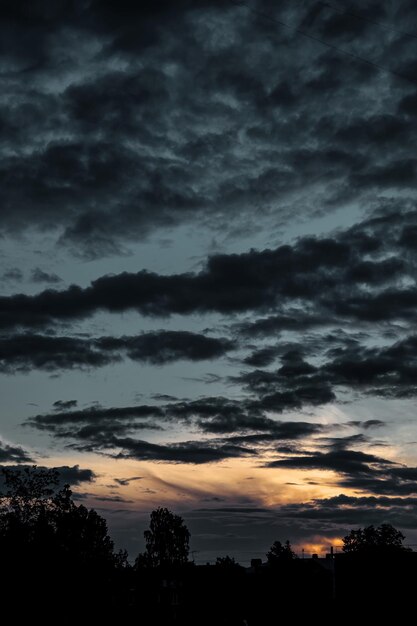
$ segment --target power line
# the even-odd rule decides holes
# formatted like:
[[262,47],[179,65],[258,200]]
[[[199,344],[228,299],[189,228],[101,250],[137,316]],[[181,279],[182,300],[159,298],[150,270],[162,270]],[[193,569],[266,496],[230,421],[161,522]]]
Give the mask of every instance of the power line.
[[294,33],[321,44],[331,50],[355,60],[373,67],[381,71],[392,74],[394,76],[417,86],[417,79],[415,80],[408,76],[369,60],[357,54],[345,50],[318,37],[296,27],[294,27],[265,12],[255,9],[245,2],[238,0],[228,0],[236,6],[245,7],[248,11],[265,19],[274,22],[281,26],[290,30]]
[[349,10],[345,10],[330,3],[320,1],[317,3],[323,6],[338,13],[347,15],[367,22],[376,25],[385,30],[392,32],[415,39],[417,39],[417,35],[404,31],[374,20],[358,13]]

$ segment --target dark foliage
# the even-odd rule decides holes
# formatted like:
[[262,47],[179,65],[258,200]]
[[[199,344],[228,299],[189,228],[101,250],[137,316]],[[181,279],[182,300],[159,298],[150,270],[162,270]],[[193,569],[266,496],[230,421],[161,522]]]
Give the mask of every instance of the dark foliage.
[[293,551],[289,540],[285,540],[287,541],[283,544],[279,541],[275,541],[272,545],[270,549],[267,554],[267,560],[269,565],[275,565],[284,561],[288,561],[297,558],[296,554]]
[[403,544],[405,537],[400,531],[396,529],[390,524],[383,524],[375,528],[373,525],[355,530],[351,530],[349,534],[344,537],[343,542],[343,551],[346,553],[358,553],[363,554],[370,553],[401,552],[409,550]]
[[174,514],[166,508],[159,507],[151,513],[149,530],[144,532],[146,547],[145,553],[139,555],[136,561],[137,567],[143,566],[150,567],[172,567],[185,565],[188,561],[190,533],[183,520],[180,516]]
[[234,557],[231,557],[227,555],[223,557],[217,557],[215,565],[218,567],[227,569],[229,568],[233,568],[240,567],[238,563],[236,561]]
[[73,502],[69,485],[59,488],[59,472],[53,469],[39,468],[34,466],[21,468],[2,468],[3,487],[0,496],[0,549],[2,558],[0,566],[6,592],[21,595],[28,603],[37,601],[48,589],[48,597],[54,607],[69,600],[68,611],[93,609],[102,591],[113,589],[108,596],[109,608],[116,603],[117,587],[116,572],[126,566],[126,557],[124,553],[114,554],[114,545],[108,534],[106,521],[95,511]]

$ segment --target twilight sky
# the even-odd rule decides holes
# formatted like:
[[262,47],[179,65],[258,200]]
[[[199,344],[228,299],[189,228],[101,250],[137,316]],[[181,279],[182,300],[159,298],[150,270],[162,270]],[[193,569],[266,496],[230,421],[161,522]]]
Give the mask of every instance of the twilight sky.
[[59,466],[80,500],[105,516],[118,547],[127,547],[133,558],[143,547],[142,533],[152,509],[161,504],[182,515],[190,529],[197,563],[228,553],[242,562],[264,554],[274,539],[290,539],[298,550],[324,550],[354,526],[390,522],[403,530],[410,544],[417,543],[417,426],[415,415],[417,388],[417,156],[417,4],[411,0],[358,2],[189,0],[146,2],[126,0],[6,0],[1,4],[0,209],[0,463]]

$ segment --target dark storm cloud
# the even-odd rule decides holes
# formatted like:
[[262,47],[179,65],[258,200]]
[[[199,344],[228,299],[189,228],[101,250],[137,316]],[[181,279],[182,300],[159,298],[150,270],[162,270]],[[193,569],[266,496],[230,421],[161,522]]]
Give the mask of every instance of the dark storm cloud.
[[263,439],[280,440],[297,439],[327,431],[326,426],[309,422],[295,421],[279,421],[266,416],[261,403],[255,400],[234,401],[221,397],[206,397],[199,400],[155,405],[139,405],[127,407],[108,407],[94,406],[89,408],[69,411],[62,408],[51,413],[40,414],[28,419],[26,423],[35,428],[49,432],[59,437],[87,438],[111,432],[112,427],[120,433],[136,429],[160,428],[163,423],[194,424],[203,432],[220,435],[235,433],[263,433],[255,436]]
[[385,422],[381,420],[373,419],[369,420],[367,420],[362,422],[360,421],[352,421],[348,422],[348,425],[355,426],[366,430],[375,428],[379,428],[385,426]]
[[[192,418],[197,419],[200,427],[208,432],[222,433],[248,430],[263,431],[275,429],[277,424],[282,424],[265,415],[270,411],[277,413],[312,405],[323,404],[335,398],[328,389],[319,388],[315,389],[311,386],[300,386],[289,391],[285,390],[280,392],[261,394],[257,397],[243,398],[239,400],[232,400],[222,397],[204,397],[198,400],[184,401],[165,405],[164,410],[170,419],[186,421]],[[300,423],[300,428],[309,428],[304,423]],[[294,432],[298,428],[294,425]]]
[[94,499],[101,502],[108,502],[115,503],[113,502],[120,503],[133,503],[134,501],[122,497],[122,496],[115,495],[111,495],[109,496],[94,496]]
[[[47,290],[33,296],[21,294],[1,298],[0,326],[4,328],[21,325],[30,327],[85,318],[99,311],[118,313],[134,309],[143,315],[154,316],[216,312],[228,315],[245,312],[270,311],[280,314],[248,327],[252,334],[278,328],[291,329],[291,323],[287,321],[296,303],[311,311],[303,314],[297,320],[297,311],[292,324],[294,330],[313,324],[330,324],[337,318],[340,323],[409,320],[415,319],[417,301],[414,288],[403,285],[405,280],[414,281],[417,262],[414,251],[410,248],[404,256],[403,233],[411,226],[417,226],[417,212],[409,211],[402,214],[374,217],[331,237],[303,237],[293,244],[260,251],[253,250],[240,254],[219,254],[209,257],[203,269],[197,273],[162,275],[145,271],[104,276],[84,288],[73,285],[65,290]],[[284,307],[292,307],[287,313]]]
[[43,369],[49,371],[60,369],[92,367],[101,367],[119,359],[114,353],[107,354],[94,348],[91,342],[82,339],[67,337],[60,337],[32,334],[6,336],[0,337],[0,371],[7,373],[12,373],[37,369]]
[[[328,432],[334,427],[308,422],[277,421],[267,417],[258,402],[233,401],[218,397],[185,402],[170,403],[158,406],[146,405],[116,408],[105,408],[97,406],[87,409],[39,414],[26,421],[27,425],[48,433],[57,439],[67,441],[69,446],[84,452],[96,451],[112,456],[122,456],[147,460],[161,460],[188,463],[201,463],[242,456],[257,456],[260,446],[277,446],[281,441],[287,444]],[[185,425],[198,430],[201,436],[200,440],[188,441],[178,444],[155,444],[129,436],[141,430],[160,430],[168,425]],[[206,435],[217,435],[209,440]]]
[[207,420],[201,420],[197,423],[203,431],[215,434],[223,434],[250,431],[260,431],[260,434],[246,435],[241,436],[235,435],[233,441],[251,441],[264,441],[294,440],[303,438],[326,431],[326,427],[322,425],[309,422],[279,421],[264,417],[252,418],[241,415],[235,419],[225,416],[220,416]]
[[57,274],[53,273],[46,272],[39,268],[35,268],[31,274],[31,280],[36,283],[45,283],[56,284],[62,282],[62,280]]
[[331,470],[337,474],[337,482],[339,486],[360,491],[382,495],[397,495],[406,496],[417,493],[417,468],[404,466],[382,457],[361,450],[351,449],[355,446],[371,444],[382,445],[378,442],[372,441],[360,434],[356,434],[342,438],[327,437],[319,437],[314,440],[316,447],[315,451],[284,451],[282,457],[267,463],[267,467],[306,470]]
[[376,494],[399,495],[404,496],[417,493],[417,467],[396,466],[377,469],[373,467],[360,472],[348,474],[340,480],[340,486],[371,492]]
[[23,273],[20,269],[16,268],[10,268],[4,272],[1,276],[1,280],[7,282],[19,282],[23,280]]
[[355,388],[372,389],[380,395],[391,397],[410,397],[416,394],[415,378],[417,371],[417,359],[416,355],[417,337],[412,335],[402,340],[397,342],[390,346],[382,348],[366,348],[359,346],[331,351],[336,357],[325,366],[325,372],[330,374],[334,384]]
[[[96,474],[90,469],[84,468],[80,468],[78,464],[73,466],[59,466],[52,468],[47,468],[42,466],[38,466],[39,468],[44,470],[49,469],[55,469],[58,473],[58,477],[59,485],[69,484],[71,486],[77,486],[83,483],[96,481]],[[26,465],[22,465],[16,466],[5,466],[9,470],[20,472],[30,466]],[[2,459],[2,463],[6,460],[15,462],[19,460],[10,458],[12,459]],[[22,460],[27,463],[31,461],[31,459],[27,458]],[[0,474],[2,468],[0,466]]]
[[107,350],[125,350],[127,355],[131,359],[159,365],[181,359],[196,361],[221,357],[228,351],[234,348],[233,342],[223,338],[213,338],[186,331],[158,331],[143,334],[136,337],[108,338],[102,338],[97,342],[100,348]]
[[[314,324],[330,325],[360,322],[369,331],[366,322],[411,322],[416,316],[415,282],[417,259],[404,234],[417,227],[417,213],[412,210],[397,214],[389,210],[375,213],[365,221],[327,237],[302,237],[292,245],[284,245],[272,250],[252,251],[241,254],[218,254],[210,257],[201,272],[166,276],[145,272],[101,277],[85,288],[73,286],[63,291],[48,290],[34,296],[17,295],[1,298],[3,325],[47,323],[79,319],[100,310],[119,312],[134,309],[145,315],[158,316],[181,313],[219,312],[229,314],[288,308],[286,315],[274,315],[260,320],[263,333],[272,332],[283,322],[282,329],[299,331],[312,320]],[[366,333],[351,334],[337,328],[323,336],[305,337],[302,344],[283,344],[259,348],[246,358],[246,364],[268,363],[276,354],[283,363],[276,371],[258,369],[233,377],[233,382],[242,384],[254,395],[241,406],[222,400],[217,408],[211,400],[205,407],[216,429],[227,418],[235,428],[263,415],[267,411],[279,412],[324,404],[335,400],[337,388],[390,397],[410,397],[416,394],[415,336],[410,335],[387,346],[369,347],[359,341],[368,339]],[[182,331],[160,331],[132,337],[80,339],[34,336],[42,344],[37,352],[25,346],[29,334],[3,339],[5,356],[4,368],[24,368],[33,363],[39,367],[76,366],[108,363],[120,359],[123,354],[132,359],[158,364],[181,358],[196,359],[219,357],[237,345],[224,338],[212,338]],[[193,410],[205,410],[186,402],[169,405],[170,414],[183,418]],[[232,327],[242,340],[259,332],[259,321]],[[310,362],[315,353],[323,353],[321,362]],[[64,349],[58,349],[61,341]]]
[[400,112],[403,112],[411,116],[417,116],[417,91],[414,93],[406,96],[401,100],[399,104],[399,108]]
[[274,346],[270,346],[253,351],[249,356],[244,359],[244,363],[247,365],[250,365],[254,367],[264,367],[269,365],[274,362],[277,356],[277,350]]
[[[355,434],[342,437],[320,437],[315,441],[324,447],[328,447],[331,451],[342,451],[352,446],[359,446],[370,442],[370,439],[362,433]],[[384,445],[380,444],[378,441],[378,445]],[[374,440],[374,446],[376,443]]]
[[287,314],[273,315],[268,317],[260,318],[250,322],[245,322],[236,325],[236,328],[242,336],[251,337],[273,336],[285,331],[302,332],[317,327],[321,327],[337,323],[337,318],[332,319],[328,315],[320,314],[305,314],[305,312],[299,309],[294,309],[287,312]]
[[[320,365],[313,365],[305,360],[297,351],[282,355],[282,366],[274,371],[257,369],[253,371],[244,373],[233,379],[241,382],[251,391],[260,395],[265,406],[268,398],[285,398],[294,391],[294,406],[304,403],[311,392],[310,404],[320,404],[335,398],[335,389],[340,387],[359,392],[385,397],[401,398],[414,397],[417,393],[416,381],[417,371],[417,360],[416,356],[417,336],[411,335],[390,345],[382,347],[367,347],[356,341],[326,351],[327,360]],[[364,428],[381,425],[379,420],[370,420],[369,424],[365,423]]]
[[32,462],[33,460],[29,452],[25,450],[20,446],[8,444],[4,442],[0,442],[0,463],[25,463]]
[[112,479],[119,485],[122,486],[126,486],[130,484],[130,482],[139,481],[137,480],[141,480],[145,477],[139,476],[133,476],[135,477],[125,478],[116,478]]
[[182,359],[196,361],[221,357],[228,351],[234,348],[233,342],[223,338],[213,338],[185,331],[158,331],[135,336],[88,338],[58,337],[53,335],[25,334],[0,337],[0,371],[11,373],[41,369],[52,371],[63,369],[101,367],[121,360],[124,355],[132,360],[160,365]]
[[377,456],[359,451],[342,449],[344,450],[335,450],[325,453],[319,452],[293,457],[289,457],[270,462],[267,467],[281,467],[301,469],[309,469],[332,470],[339,473],[346,474],[355,474],[368,473],[370,466],[384,467],[391,464],[391,462]]
[[80,468],[79,465],[71,466],[62,466],[54,468],[59,472],[59,477],[61,482],[70,484],[71,485],[78,485],[85,482],[93,482],[96,477],[95,473],[90,469],[84,468]]
[[357,491],[362,491],[375,494],[398,495],[406,496],[412,494],[417,494],[417,482],[402,480],[395,475],[385,474],[376,474],[374,477],[370,476],[357,476],[347,477],[339,481],[338,485]]
[[187,441],[174,444],[156,444],[128,437],[113,437],[109,436],[101,439],[97,437],[93,443],[75,443],[70,447],[83,452],[94,452],[103,451],[115,458],[129,458],[140,460],[162,461],[176,463],[200,464],[220,461],[225,459],[256,455],[256,450],[232,444],[206,441]]
[[40,430],[48,432],[59,438],[78,439],[82,441],[95,440],[102,442],[104,437],[108,437],[110,441],[115,434],[124,435],[133,431],[150,429],[151,430],[160,429],[158,422],[165,419],[164,411],[157,406],[141,405],[130,407],[117,407],[105,408],[98,405],[86,409],[72,410],[61,410],[57,412],[34,416],[27,421],[28,424]]
[[[381,456],[365,451],[351,448],[383,444],[359,432],[339,437],[333,436],[336,425],[326,425],[310,422],[274,420],[265,415],[259,401],[246,400],[239,402],[213,397],[195,401],[171,403],[159,406],[139,405],[134,407],[108,408],[97,406],[83,410],[54,412],[35,416],[27,421],[28,425],[49,433],[58,440],[65,440],[67,446],[81,452],[94,452],[117,458],[198,464],[221,461],[228,458],[251,457],[256,459],[265,448],[281,456],[266,464],[270,469],[329,470],[337,474],[337,483],[342,487],[384,495],[408,495],[417,493],[417,469],[398,464]],[[200,439],[175,443],[154,443],[130,436],[141,430],[158,430],[168,423],[197,428],[201,434]],[[124,479],[117,479],[118,484],[127,484]],[[361,422],[350,425],[361,428]],[[207,440],[207,434],[216,436]]]
[[[322,18],[319,30],[324,37],[341,39],[346,38],[350,38],[364,34],[371,29],[371,25],[366,19],[367,15],[375,20],[384,16],[385,14],[383,7],[378,7],[374,2],[372,9],[358,14],[361,15],[362,19],[348,13],[337,12],[337,10],[332,12],[332,8],[324,6],[327,3],[322,3],[323,10],[321,14]],[[310,26],[312,25],[310,20]]]
[[372,524],[390,523],[401,528],[416,528],[417,498],[413,497],[402,497],[368,496],[357,497],[341,494],[334,497],[314,500],[310,502],[285,505],[280,511],[281,515],[289,519],[310,521],[317,520],[324,524],[328,523],[348,527],[359,525],[364,526]]
[[330,380],[316,367],[305,361],[298,351],[291,350],[282,356],[282,365],[277,371],[270,371],[257,369],[250,372],[245,372],[232,379],[243,384],[251,393],[255,393],[259,397],[258,404],[265,410],[277,411],[301,409],[306,406],[317,406],[334,401],[336,397]]
[[61,400],[58,400],[53,403],[54,410],[59,411],[65,411],[70,409],[74,409],[77,406],[78,402],[77,400],[69,400],[65,401]]
[[206,509],[207,508],[197,509],[200,511],[206,511],[204,512],[210,511],[220,513],[242,514],[263,513],[267,513],[270,511],[266,508],[258,507],[251,506],[253,507],[245,507],[239,506],[241,507],[222,507]]
[[[414,167],[412,147],[416,132],[413,121],[414,86],[366,63],[366,59],[416,80],[411,68],[417,53],[415,40],[400,35],[415,18],[415,7],[404,9],[384,1],[379,9],[367,4],[358,18],[324,6],[255,0],[246,7],[214,0],[132,4],[126,1],[116,6],[103,0],[88,3],[43,1],[32,5],[24,1],[2,4],[0,25],[4,63],[0,116],[4,140],[0,158],[0,179],[3,184],[0,230],[16,233],[31,229],[50,230],[76,251],[91,257],[121,252],[127,243],[160,229],[203,219],[208,226],[223,232],[238,217],[241,230],[248,232],[264,220],[278,227],[295,215],[330,211],[343,198],[360,206],[370,191],[378,198],[383,188],[400,189],[406,198],[413,197]],[[366,18],[371,14],[394,27],[388,31]],[[342,52],[358,56],[355,61]],[[344,115],[349,100],[349,116]]]

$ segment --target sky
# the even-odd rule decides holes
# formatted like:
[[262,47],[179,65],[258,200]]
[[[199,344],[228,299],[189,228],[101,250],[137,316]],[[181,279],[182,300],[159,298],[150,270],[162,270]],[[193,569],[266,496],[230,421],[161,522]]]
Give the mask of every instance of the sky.
[[164,505],[182,516],[190,530],[192,557],[201,563],[229,553],[243,563],[264,555],[274,540],[290,540],[297,551],[324,553],[354,527],[387,522],[402,530],[409,545],[417,544],[417,426],[415,415],[417,388],[417,175],[417,6],[412,0],[359,2],[188,0],[149,2],[97,0],[5,0],[0,7],[0,198],[0,464],[60,467],[77,500],[104,515],[117,546],[128,549],[132,559],[143,549],[143,533],[153,509]]

